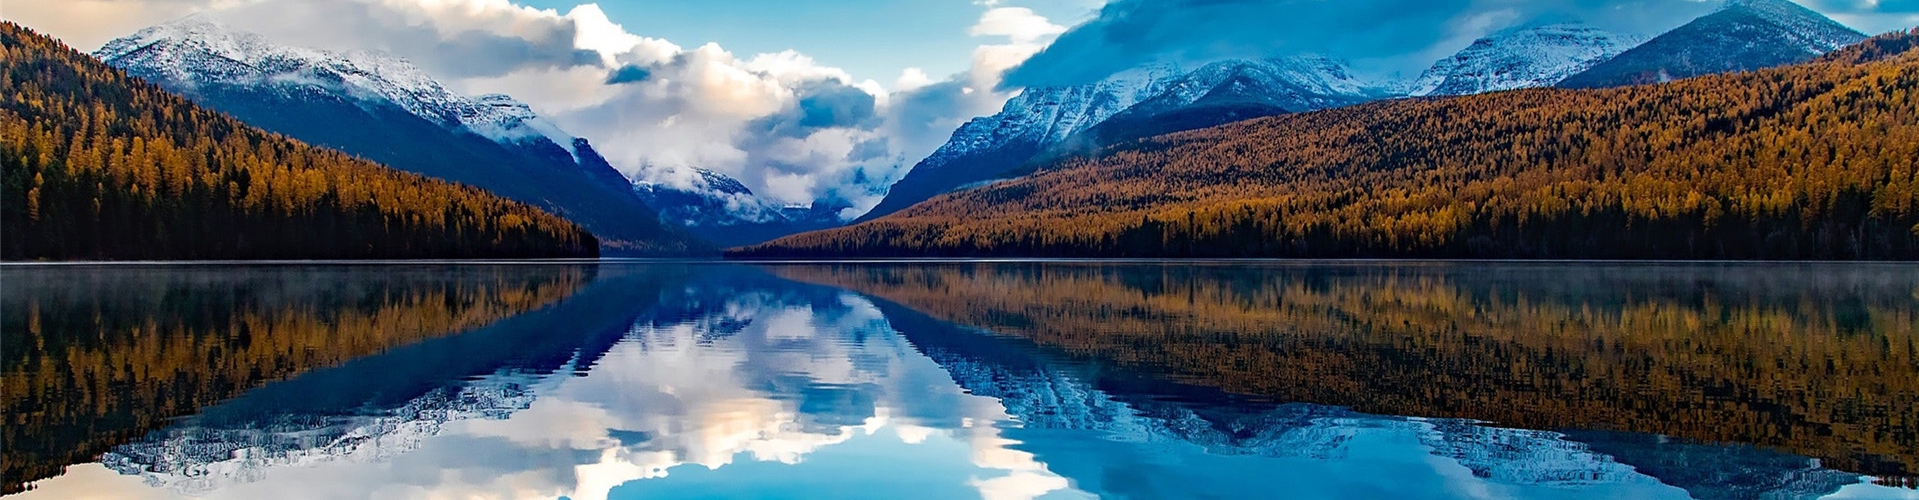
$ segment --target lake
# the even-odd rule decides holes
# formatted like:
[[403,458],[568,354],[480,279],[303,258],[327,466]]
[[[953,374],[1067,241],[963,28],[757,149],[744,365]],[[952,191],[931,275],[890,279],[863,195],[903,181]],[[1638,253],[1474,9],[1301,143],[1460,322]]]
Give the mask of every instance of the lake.
[[721,262],[12,265],[0,269],[0,326],[4,326],[5,487],[11,498],[567,498],[575,500],[678,498],[1563,498],[1706,499],[1919,498],[1919,264],[932,261],[750,264]]

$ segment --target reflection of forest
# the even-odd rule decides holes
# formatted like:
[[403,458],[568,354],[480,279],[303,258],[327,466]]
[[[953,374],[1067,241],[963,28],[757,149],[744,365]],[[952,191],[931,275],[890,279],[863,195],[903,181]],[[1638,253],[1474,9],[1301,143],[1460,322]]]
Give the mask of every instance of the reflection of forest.
[[52,476],[69,464],[81,462],[178,417],[263,384],[400,346],[474,328],[566,298],[591,279],[591,268],[567,266],[469,266],[408,268],[341,266],[300,268],[8,268],[0,308],[0,331],[4,331],[4,394],[0,399],[6,415],[3,489],[13,493],[26,481]]
[[914,308],[937,318],[1027,338],[1089,360],[1152,371],[1175,380],[1281,400],[1346,405],[1369,413],[1470,418],[1529,428],[1606,429],[1765,445],[1822,458],[1834,468],[1886,475],[1912,475],[1919,466],[1919,269],[1901,266],[1792,266],[1788,267],[1573,265],[1130,266],[1051,264],[967,264],[963,265],[858,265],[777,267],[775,273],[798,280],[842,286]]

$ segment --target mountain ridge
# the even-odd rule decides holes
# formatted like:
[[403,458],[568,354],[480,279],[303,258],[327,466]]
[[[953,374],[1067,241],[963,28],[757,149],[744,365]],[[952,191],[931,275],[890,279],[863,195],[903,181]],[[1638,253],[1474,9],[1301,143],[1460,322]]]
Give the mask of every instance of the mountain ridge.
[[1509,28],[1478,39],[1454,55],[1439,61],[1423,73],[1407,93],[1411,96],[1441,96],[1464,95],[1525,88],[1550,86],[1612,58],[1643,42],[1644,38],[1610,33],[1578,22]]
[[[1918,157],[1919,111],[1897,98],[1919,83],[1919,55],[1889,52],[1876,61],[1851,56],[1870,47],[1909,46],[1914,33],[1894,35],[1802,65],[1617,89],[1578,91],[1538,89],[1455,98],[1400,100],[1247,121],[1131,143],[1094,158],[1071,158],[1024,177],[943,196],[881,220],[787,238],[729,253],[736,257],[890,256],[1631,258],[1901,259],[1919,255],[1919,212],[1907,170]],[[1761,180],[1798,179],[1795,190],[1758,199],[1750,193]],[[1843,157],[1816,156],[1837,150],[1851,151]]]
[[472,185],[551,210],[599,235],[606,253],[624,255],[681,255],[711,252],[709,245],[666,225],[631,192],[630,183],[584,140],[567,134],[523,103],[499,93],[470,98],[453,92],[407,61],[375,52],[334,52],[276,44],[259,35],[238,30],[205,16],[189,16],[110,42],[93,54],[108,64],[250,123],[320,146],[341,150],[415,173]]
[[1598,88],[1662,82],[1710,74],[1752,70],[1807,61],[1838,48],[1865,40],[1867,36],[1795,3],[1785,0],[1730,0],[1718,10],[1658,36],[1613,58],[1567,78],[1555,85],[1564,88]]
[[1358,80],[1339,60],[1313,55],[1265,59],[1229,59],[1210,62],[1188,70],[1177,64],[1153,64],[1127,71],[1097,82],[1078,86],[1030,88],[1007,102],[997,114],[972,119],[955,131],[949,141],[912,168],[875,208],[853,221],[859,223],[887,215],[944,192],[996,178],[1020,168],[1036,158],[1048,158],[1094,150],[1105,145],[1141,137],[1220,124],[1228,120],[1349,105],[1387,96],[1379,86]]

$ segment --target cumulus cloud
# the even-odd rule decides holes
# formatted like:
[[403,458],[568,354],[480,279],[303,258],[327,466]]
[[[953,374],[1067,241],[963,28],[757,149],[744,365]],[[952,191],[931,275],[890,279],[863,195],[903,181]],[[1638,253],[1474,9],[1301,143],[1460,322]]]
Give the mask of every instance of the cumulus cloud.
[[[604,82],[619,88],[607,99],[586,107],[544,106],[549,96],[514,94],[542,109],[565,109],[551,116],[563,126],[589,138],[617,165],[635,178],[682,187],[694,187],[703,182],[690,167],[709,169],[733,176],[769,202],[792,204],[820,203],[851,207],[841,215],[850,218],[871,208],[906,168],[945,141],[953,129],[971,117],[994,112],[1010,95],[995,90],[1001,73],[1037,51],[1065,29],[1024,8],[1003,7],[986,10],[969,33],[990,42],[978,47],[969,70],[938,81],[916,69],[905,71],[890,89],[874,80],[858,80],[841,69],[825,65],[793,50],[742,58],[713,43],[688,50],[668,50],[633,36],[600,51],[619,66],[606,70]],[[624,29],[610,23],[593,30],[606,39],[619,40]],[[559,101],[578,94],[571,92],[550,97]]]
[[854,77],[794,50],[741,56],[713,43],[690,47],[632,33],[590,3],[563,11],[527,7],[508,0],[7,0],[7,13],[87,50],[146,26],[195,13],[207,13],[238,29],[259,33],[285,44],[340,51],[377,49],[406,58],[453,88],[468,94],[505,93],[526,102],[573,134],[587,138],[621,170],[634,178],[687,187],[703,182],[692,168],[710,169],[737,178],[756,193],[777,204],[827,203],[855,208],[842,215],[851,217],[875,204],[904,168],[933,150],[967,117],[993,112],[1009,95],[993,91],[999,75],[1066,30],[1025,8],[989,6],[969,34],[987,41],[975,52],[971,69],[941,80],[911,69],[889,85]]

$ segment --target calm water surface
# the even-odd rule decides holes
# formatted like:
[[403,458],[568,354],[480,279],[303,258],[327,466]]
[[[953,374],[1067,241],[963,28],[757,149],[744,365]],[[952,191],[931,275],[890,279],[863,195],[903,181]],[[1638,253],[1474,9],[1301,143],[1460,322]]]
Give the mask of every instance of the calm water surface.
[[857,498],[1563,498],[1704,499],[1919,498],[1919,264],[1110,263],[965,262],[755,265],[712,263],[425,265],[10,266],[0,269],[5,489],[14,498]]

